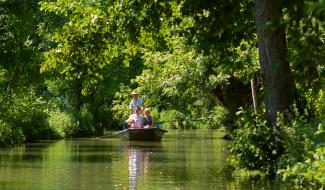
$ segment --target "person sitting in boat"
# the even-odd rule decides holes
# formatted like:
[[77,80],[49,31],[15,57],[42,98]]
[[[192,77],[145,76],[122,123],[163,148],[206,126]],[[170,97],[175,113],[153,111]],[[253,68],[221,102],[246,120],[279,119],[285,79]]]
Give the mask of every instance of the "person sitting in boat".
[[130,110],[131,114],[132,114],[136,113],[134,111],[136,107],[140,107],[141,111],[143,110],[143,100],[137,96],[140,95],[136,92],[134,90],[131,94],[132,98],[130,102]]
[[144,124],[144,128],[153,128],[155,126],[155,122],[153,117],[151,116],[150,115],[150,108],[145,108],[144,111],[144,118],[143,116]]
[[135,113],[130,115],[130,116],[126,121],[130,126],[131,124],[131,128],[143,128],[144,126],[144,120],[142,115],[141,114],[141,109],[140,107],[136,107],[135,109]]

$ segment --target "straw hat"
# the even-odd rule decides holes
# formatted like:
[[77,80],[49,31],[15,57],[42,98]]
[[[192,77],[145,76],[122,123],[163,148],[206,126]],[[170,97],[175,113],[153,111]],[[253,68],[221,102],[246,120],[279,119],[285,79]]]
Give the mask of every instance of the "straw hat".
[[131,95],[138,95],[138,93],[134,91],[132,91]]

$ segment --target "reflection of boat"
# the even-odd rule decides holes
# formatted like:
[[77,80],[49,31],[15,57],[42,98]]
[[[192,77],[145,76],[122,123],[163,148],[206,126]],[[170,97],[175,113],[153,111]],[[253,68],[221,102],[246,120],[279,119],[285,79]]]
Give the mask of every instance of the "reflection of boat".
[[130,128],[117,132],[116,134],[122,138],[122,139],[132,141],[161,141],[162,138],[165,132],[167,132],[168,131],[158,128]]

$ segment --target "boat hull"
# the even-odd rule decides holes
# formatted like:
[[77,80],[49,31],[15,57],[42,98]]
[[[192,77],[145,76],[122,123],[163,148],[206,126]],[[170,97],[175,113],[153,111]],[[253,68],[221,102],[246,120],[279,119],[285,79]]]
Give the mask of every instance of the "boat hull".
[[117,135],[124,140],[133,141],[161,141],[163,137],[165,132],[167,132],[168,131],[158,128],[130,128],[118,132]]

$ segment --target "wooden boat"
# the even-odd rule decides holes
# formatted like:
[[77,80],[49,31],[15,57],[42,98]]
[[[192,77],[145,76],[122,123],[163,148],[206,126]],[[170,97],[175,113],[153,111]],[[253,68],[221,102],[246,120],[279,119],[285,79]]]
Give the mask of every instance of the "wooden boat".
[[120,136],[123,140],[134,141],[161,141],[163,136],[164,136],[164,133],[168,131],[158,128],[127,128],[129,129],[125,129],[116,133],[116,135]]

